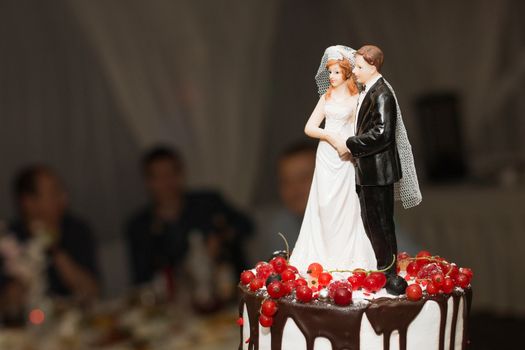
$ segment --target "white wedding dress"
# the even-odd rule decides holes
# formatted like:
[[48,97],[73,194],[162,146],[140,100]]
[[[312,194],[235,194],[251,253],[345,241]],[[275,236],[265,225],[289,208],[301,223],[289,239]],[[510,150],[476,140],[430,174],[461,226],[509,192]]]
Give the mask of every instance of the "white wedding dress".
[[[369,270],[376,269],[377,265],[375,255],[371,244],[366,234],[362,220],[359,199],[356,192],[355,171],[353,163],[348,160],[341,160],[336,150],[327,141],[319,141],[316,157],[316,165],[307,205],[299,236],[290,258],[290,264],[298,268],[300,272],[305,272],[310,264],[314,262],[320,263],[327,270],[352,270],[356,268],[363,268]],[[325,129],[339,133],[346,139],[354,134],[354,116],[356,107],[353,103],[337,102],[332,98],[325,102],[324,106],[325,122]]]

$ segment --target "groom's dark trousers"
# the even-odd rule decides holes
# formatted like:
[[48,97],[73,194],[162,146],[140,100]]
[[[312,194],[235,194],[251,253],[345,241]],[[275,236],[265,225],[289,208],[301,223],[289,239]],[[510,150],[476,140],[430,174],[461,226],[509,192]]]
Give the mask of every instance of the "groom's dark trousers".
[[[362,218],[367,236],[370,240],[376,256],[378,269],[383,269],[389,266],[392,262],[392,257],[397,254],[397,246],[393,216],[394,208],[394,200],[393,185],[379,186],[361,186],[357,185],[356,188],[360,201]],[[395,267],[389,272],[395,272]]]
[[[348,138],[346,144],[355,160],[357,192],[360,199],[362,217],[365,229],[375,253],[379,270],[389,266],[393,260],[393,256],[397,255],[397,248],[393,218],[394,204],[394,183],[398,182],[402,176],[400,162],[395,137],[397,110],[394,96],[381,77],[367,92],[359,108],[357,119],[355,136]],[[388,274],[395,274],[396,270],[395,264]]]

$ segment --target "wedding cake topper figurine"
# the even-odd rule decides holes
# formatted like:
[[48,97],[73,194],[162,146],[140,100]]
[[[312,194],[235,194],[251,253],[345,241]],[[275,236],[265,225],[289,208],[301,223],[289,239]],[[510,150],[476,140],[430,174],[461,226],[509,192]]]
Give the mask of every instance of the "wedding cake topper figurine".
[[[393,217],[394,207],[394,198],[401,200],[406,209],[422,202],[410,144],[408,140],[399,106],[392,87],[380,74],[384,58],[382,51],[377,46],[367,45],[356,51],[346,46],[338,45],[326,49],[316,76],[320,99],[305,127],[305,133],[309,136],[320,140],[316,157],[316,166],[306,210],[298,239],[289,262],[305,272],[311,262],[320,262],[327,270],[352,270],[356,268],[387,270],[387,290],[394,294],[404,293],[407,283],[396,274],[395,260],[397,247]],[[319,127],[325,119],[325,128]],[[360,94],[357,83],[362,84]]]

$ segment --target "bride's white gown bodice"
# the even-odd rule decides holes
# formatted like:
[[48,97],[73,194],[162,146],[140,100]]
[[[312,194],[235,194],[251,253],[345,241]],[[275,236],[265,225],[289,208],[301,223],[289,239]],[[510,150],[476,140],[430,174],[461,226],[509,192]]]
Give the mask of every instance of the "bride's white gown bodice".
[[[316,165],[305,214],[298,239],[290,259],[290,264],[297,267],[300,271],[305,272],[311,262],[319,262],[327,271],[336,269],[351,270],[355,268],[376,269],[376,261],[374,252],[363,226],[359,201],[356,191],[354,164],[348,160],[341,160],[337,152],[328,142],[320,141],[316,156]],[[354,134],[354,124],[355,104],[348,101],[338,102],[332,98],[326,101],[324,106],[325,122],[325,129],[339,133],[346,139]]]

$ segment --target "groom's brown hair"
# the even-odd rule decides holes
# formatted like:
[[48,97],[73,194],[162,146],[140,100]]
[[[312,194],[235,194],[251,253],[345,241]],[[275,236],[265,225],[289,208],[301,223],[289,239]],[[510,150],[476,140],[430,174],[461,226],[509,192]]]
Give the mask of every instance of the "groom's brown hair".
[[365,45],[360,48],[355,54],[363,56],[364,60],[371,65],[375,66],[378,72],[380,72],[383,64],[384,59],[384,55],[382,51],[379,47],[372,45]]

